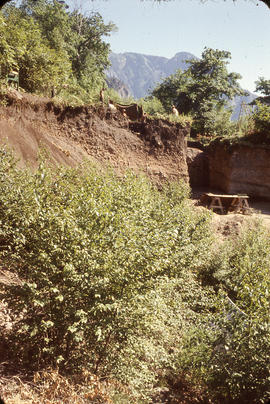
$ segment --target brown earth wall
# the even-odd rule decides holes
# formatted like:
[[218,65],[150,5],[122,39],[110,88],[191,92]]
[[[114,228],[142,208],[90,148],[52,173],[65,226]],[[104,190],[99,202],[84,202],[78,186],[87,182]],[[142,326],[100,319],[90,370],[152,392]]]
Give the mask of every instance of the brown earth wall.
[[238,193],[247,194],[252,197],[270,199],[270,149],[268,146],[248,145],[243,144],[233,145],[228,145],[220,143],[212,146],[208,152],[209,156],[209,184],[211,188],[218,189],[226,193],[231,194]]
[[14,91],[0,102],[0,143],[5,144],[14,150],[21,166],[28,165],[34,168],[38,165],[38,155],[40,148],[45,148],[49,153],[51,163],[75,167],[83,162],[89,160],[102,167],[111,167],[121,175],[128,169],[138,173],[145,173],[154,183],[159,184],[165,181],[189,180],[186,160],[187,144],[186,139],[189,133],[189,127],[183,129],[180,125],[163,120],[150,120],[131,122],[119,112],[112,114],[105,105],[74,107],[67,107],[56,105],[49,99],[42,98],[29,94],[24,94]]

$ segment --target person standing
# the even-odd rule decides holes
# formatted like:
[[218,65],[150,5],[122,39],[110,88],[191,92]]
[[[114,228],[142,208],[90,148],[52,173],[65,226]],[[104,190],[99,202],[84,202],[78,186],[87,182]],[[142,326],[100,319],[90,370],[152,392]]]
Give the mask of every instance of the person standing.
[[116,106],[115,106],[113,101],[111,100],[109,100],[108,107],[111,113],[115,113],[117,110]]
[[100,91],[100,101],[103,105],[104,103],[104,94],[105,88],[103,87]]
[[176,107],[174,106],[176,105],[172,105],[172,114],[176,116],[179,116],[179,113]]

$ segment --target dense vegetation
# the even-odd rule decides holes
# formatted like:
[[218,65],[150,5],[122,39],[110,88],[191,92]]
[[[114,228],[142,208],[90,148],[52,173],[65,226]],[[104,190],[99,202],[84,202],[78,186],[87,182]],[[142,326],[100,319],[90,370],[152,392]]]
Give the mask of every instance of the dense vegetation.
[[[219,245],[213,239],[209,213],[194,210],[188,200],[189,190],[186,184],[171,184],[158,191],[147,179],[128,172],[120,180],[113,172],[93,167],[50,169],[41,158],[39,168],[35,173],[17,168],[11,152],[0,149],[0,264],[20,278],[15,282],[1,286],[0,295],[10,317],[12,328],[0,330],[0,358],[26,373],[55,368],[62,375],[69,375],[75,385],[78,375],[89,375],[105,380],[113,380],[110,396],[113,402],[122,404],[126,402],[151,403],[160,391],[166,392],[168,402],[177,403],[184,392],[192,386],[195,400],[206,403],[263,403],[270,398],[270,328],[269,324],[270,254],[269,232],[259,223],[254,228],[246,229],[237,240],[233,238]],[[21,86],[26,91],[48,95],[52,89],[67,102],[95,102],[105,81],[104,71],[108,65],[109,46],[102,39],[116,28],[112,23],[105,25],[100,14],[83,15],[76,11],[70,12],[64,3],[53,0],[23,0],[18,7],[11,3],[0,14],[0,52],[2,73],[15,69],[19,69]],[[238,128],[230,120],[230,110],[225,108],[227,98],[243,93],[237,82],[239,75],[227,72],[228,52],[206,49],[201,60],[191,60],[187,72],[179,71],[158,86],[150,98],[140,101],[148,114],[191,124],[194,132],[214,136],[231,136],[242,131],[267,137],[269,133],[270,112],[268,103],[258,103],[251,117]],[[269,81],[260,77],[256,89],[269,97]],[[171,103],[176,103],[183,114],[175,119],[170,113]]]
[[244,95],[245,91],[241,89],[238,80],[242,77],[236,73],[228,73],[227,66],[230,57],[230,52],[223,51],[206,48],[202,54],[201,60],[196,58],[186,61],[190,65],[186,71],[179,70],[174,74],[168,77],[152,91],[152,96],[158,99],[162,104],[165,110],[170,110],[172,104],[177,105],[178,110],[182,113],[192,115],[193,119],[192,132],[195,134],[212,135],[228,135],[233,128],[234,124],[230,120],[232,111],[229,107],[229,102],[235,95]]
[[85,102],[91,102],[105,83],[105,76],[104,71],[109,65],[108,57],[110,48],[103,38],[109,35],[116,28],[113,23],[105,24],[100,14],[94,13],[86,16],[75,10],[70,12],[66,3],[53,0],[39,0],[38,2],[30,0],[23,0],[18,7],[12,3],[4,8],[0,16],[0,47],[1,67],[3,73],[16,69],[20,75],[20,85],[24,90],[37,93],[51,95],[52,89],[70,102],[78,97]]
[[189,65],[186,71],[179,70],[162,81],[142,103],[145,110],[156,117],[169,115],[173,104],[177,106],[181,118],[191,125],[191,136],[206,143],[217,137],[228,139],[233,142],[237,142],[247,138],[249,142],[262,143],[269,143],[270,135],[270,81],[261,76],[255,83],[257,92],[261,92],[263,96],[258,98],[249,105],[245,106],[237,121],[232,121],[231,117],[233,111],[230,102],[235,96],[245,95],[245,91],[240,87],[238,80],[242,77],[236,73],[229,73],[227,69],[228,61],[231,57],[230,52],[205,48],[201,58],[190,59],[186,61]]
[[1,264],[19,276],[20,281],[2,288],[1,297],[7,304],[13,324],[13,329],[1,331],[1,358],[23,369],[32,370],[57,367],[62,373],[76,374],[87,370],[100,377],[114,379],[128,388],[115,396],[114,402],[123,403],[131,399],[136,402],[150,403],[155,391],[166,387],[173,393],[172,385],[181,377],[183,387],[191,383],[200,389],[201,400],[234,403],[258,403],[270,396],[269,375],[269,279],[270,239],[267,231],[261,227],[244,233],[237,243],[235,240],[219,250],[213,241],[209,221],[209,214],[193,210],[188,201],[188,187],[183,184],[170,184],[159,191],[144,178],[128,173],[120,180],[111,171],[101,172],[96,168],[61,169],[57,173],[46,166],[42,160],[36,173],[17,169],[9,152],[2,148],[1,153],[0,211],[1,227],[0,242]]

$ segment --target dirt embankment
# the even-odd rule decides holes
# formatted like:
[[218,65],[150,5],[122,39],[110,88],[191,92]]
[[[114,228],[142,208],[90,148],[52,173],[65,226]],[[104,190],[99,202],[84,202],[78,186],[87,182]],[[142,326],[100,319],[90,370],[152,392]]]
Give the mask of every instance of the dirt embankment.
[[[199,200],[202,193],[209,191],[207,163],[204,153],[200,150],[187,147],[186,138],[190,128],[183,129],[178,125],[162,120],[130,121],[120,113],[110,114],[105,106],[71,107],[60,107],[54,104],[51,99],[47,99],[27,94],[22,94],[13,89],[6,100],[8,104],[0,106],[0,143],[6,144],[14,150],[18,158],[20,166],[30,165],[35,168],[38,164],[38,154],[41,147],[46,148],[50,155],[50,159],[53,164],[61,164],[74,167],[86,160],[94,162],[103,167],[107,165],[113,167],[119,174],[123,174],[127,169],[131,169],[137,173],[141,172],[146,174],[151,180],[157,184],[167,181],[182,179],[190,182],[192,186],[205,185],[192,200]],[[240,229],[243,218],[239,215],[226,216],[214,215],[213,222],[217,224],[214,230],[223,235],[228,235]],[[260,202],[249,201],[253,211],[253,218],[260,218],[269,226],[269,202],[264,202],[263,210]],[[219,175],[218,186],[222,187],[224,175]]]
[[171,181],[181,178],[188,182],[188,173],[186,161],[186,138],[190,128],[183,129],[178,125],[162,120],[155,121],[146,119],[146,122],[131,122],[119,112],[111,115],[105,106],[67,107],[56,106],[50,99],[39,98],[29,94],[20,94],[14,90],[7,98],[7,105],[0,107],[0,142],[6,144],[12,148],[19,159],[20,167],[28,164],[35,168],[38,163],[38,151],[42,146],[50,152],[50,160],[55,164],[63,164],[69,166],[76,166],[86,159],[97,163],[102,166],[107,165],[111,166],[121,173],[128,169],[147,174],[151,180],[157,183],[167,180]]
[[241,142],[232,144],[228,141],[223,141],[218,139],[212,143],[208,151],[209,163],[209,183],[211,187],[217,188],[228,194],[240,193],[247,194],[251,197],[264,199],[270,201],[270,167],[269,163],[270,153],[270,146],[267,144],[254,144],[246,142]]

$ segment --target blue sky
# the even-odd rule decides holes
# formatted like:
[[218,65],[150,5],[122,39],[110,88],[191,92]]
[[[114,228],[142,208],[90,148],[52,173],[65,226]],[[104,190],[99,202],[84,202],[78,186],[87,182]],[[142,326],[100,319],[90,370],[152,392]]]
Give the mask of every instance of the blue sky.
[[254,82],[261,76],[270,79],[270,11],[261,1],[249,0],[225,0],[208,0],[204,2],[197,0],[171,0],[159,3],[152,0],[80,0],[84,12],[98,11],[106,22],[113,21],[118,26],[118,32],[112,34],[110,38],[105,40],[110,43],[112,51],[117,53],[134,52],[171,58],[178,52],[183,51],[189,52],[200,58],[204,47],[230,51],[232,58],[228,67],[229,71],[239,72],[243,77],[240,83],[242,87],[254,92],[255,86]]

